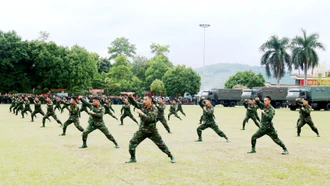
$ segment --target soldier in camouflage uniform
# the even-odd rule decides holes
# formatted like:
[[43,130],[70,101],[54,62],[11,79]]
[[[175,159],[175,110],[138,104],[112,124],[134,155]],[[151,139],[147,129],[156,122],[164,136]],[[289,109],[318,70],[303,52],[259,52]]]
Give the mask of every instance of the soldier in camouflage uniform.
[[129,101],[131,104],[137,108],[137,113],[138,113],[141,120],[139,129],[133,136],[129,143],[129,152],[131,157],[130,158],[126,163],[135,163],[136,161],[135,151],[137,146],[143,141],[147,138],[148,138],[154,142],[158,147],[161,150],[170,157],[172,163],[175,163],[176,161],[166,145],[163,141],[156,127],[156,120],[158,113],[157,115],[158,110],[157,109],[152,103],[152,97],[149,95],[144,97],[144,103],[142,104],[139,103],[133,99],[132,95],[129,95]]
[[173,115],[181,120],[182,120],[177,114],[177,108],[178,106],[175,100],[173,100],[171,104],[169,112],[170,112],[168,115],[168,120],[170,120],[170,116]]
[[11,98],[11,105],[9,109],[10,109],[10,112],[12,112],[12,110],[15,106],[16,99],[13,95]]
[[30,102],[28,98],[29,97],[25,97],[24,106],[25,104],[25,106],[22,112],[21,111],[22,118],[24,118],[24,114],[28,112],[27,111],[31,112],[29,113],[32,114],[32,111],[30,107]]
[[180,99],[178,99],[177,104],[178,105],[177,108],[177,112],[179,112],[180,111],[185,117],[186,115],[183,110],[182,108],[182,104]]
[[164,98],[160,97],[158,99],[158,104],[155,104],[155,106],[156,106],[158,110],[158,114],[156,118],[156,122],[160,121],[163,125],[169,134],[170,133],[171,133],[170,129],[167,123],[166,119],[164,115],[164,110],[165,112],[166,105],[163,101],[163,99]]
[[21,111],[21,113],[24,108],[23,104],[24,106],[24,101],[22,96],[20,96],[18,102],[17,100],[16,114],[17,116],[18,114],[18,112]]
[[79,120],[79,108],[77,104],[77,101],[75,97],[72,97],[71,99],[71,103],[63,102],[67,107],[70,115],[68,120],[64,123],[63,128],[63,134],[62,132],[61,136],[65,136],[66,134],[66,130],[69,125],[73,123],[78,130],[82,132],[84,131],[83,127],[81,127]]
[[120,119],[121,123],[120,125],[123,125],[123,119],[127,117],[127,116],[130,117],[138,126],[138,122],[134,117],[131,112],[130,105],[127,98],[125,98],[124,101],[124,103],[121,109],[121,113],[122,115]]
[[252,98],[248,100],[244,100],[243,104],[246,109],[246,115],[244,120],[243,121],[243,125],[242,130],[245,130],[245,126],[249,119],[251,118],[254,122],[257,127],[260,128],[260,126],[257,120],[256,115],[257,105],[254,104]]
[[87,105],[86,104],[82,102],[82,105],[79,111],[79,117],[81,117],[81,112],[85,111],[88,115],[89,113],[89,112],[87,108]]
[[204,117],[204,108],[203,110],[204,105],[203,102],[205,98],[203,97],[201,97],[198,103],[201,108],[202,108],[203,112],[200,118],[199,123],[200,124],[204,123],[202,122],[205,121],[203,115]]
[[64,109],[67,109],[69,112],[70,101],[68,100],[64,97],[62,101],[63,105],[61,109],[61,113],[63,113]]
[[62,127],[62,123],[61,122],[57,117],[53,108],[53,104],[50,98],[47,98],[47,112],[45,116],[43,117],[42,122],[42,126],[40,127],[45,127],[45,120],[51,116],[56,120],[58,124],[60,124]]
[[[36,117],[36,114],[39,113],[43,116],[45,115],[41,107],[41,102],[40,102],[38,97],[36,97],[34,101],[35,108],[34,109],[33,113],[31,115],[31,122],[34,122],[34,117]],[[50,121],[52,121],[48,118],[46,118]]]
[[256,145],[256,140],[261,137],[265,135],[267,135],[277,144],[283,148],[283,153],[281,154],[285,155],[289,154],[289,153],[283,142],[278,138],[278,135],[273,125],[272,120],[275,114],[275,110],[271,105],[271,98],[267,95],[264,99],[264,104],[260,102],[259,98],[256,98],[256,103],[261,110],[262,108],[262,115],[260,125],[261,123],[261,125],[257,132],[253,135],[251,139],[252,149],[247,153],[256,153],[255,147]]
[[210,128],[214,130],[220,137],[224,137],[228,143],[229,141],[229,140],[227,136],[221,131],[216,123],[215,124],[214,117],[214,108],[211,103],[211,99],[209,98],[205,99],[207,100],[201,99],[199,105],[202,105],[203,111],[203,118],[205,122],[197,128],[198,140],[195,142],[202,142],[202,131],[208,128]]
[[301,132],[301,128],[306,124],[308,124],[312,130],[316,133],[319,138],[320,136],[318,130],[315,126],[311,118],[310,112],[312,111],[312,108],[309,104],[308,106],[308,101],[303,98],[301,99],[298,98],[296,101],[296,105],[300,108],[299,115],[300,113],[299,122],[297,128],[297,136],[299,137]]
[[89,116],[88,124],[87,128],[83,131],[82,137],[83,145],[79,148],[87,148],[87,140],[88,134],[92,132],[97,129],[101,131],[107,138],[115,144],[116,148],[119,148],[119,146],[114,138],[110,133],[108,129],[105,125],[103,119],[104,112],[104,108],[100,105],[100,101],[99,98],[95,97],[93,98],[93,102],[92,104],[87,102],[86,100],[80,97],[78,98],[81,99],[82,103],[86,105],[91,111],[89,112],[90,118]]
[[106,99],[106,100],[103,106],[105,109],[105,114],[109,114],[109,115],[117,120],[119,119],[117,117],[113,115],[111,111],[115,112],[113,108],[112,107],[110,99]]
[[54,113],[57,108],[60,112],[61,110],[61,104],[60,106],[61,102],[61,99],[57,97],[54,97],[53,102],[54,105],[55,103],[54,111]]

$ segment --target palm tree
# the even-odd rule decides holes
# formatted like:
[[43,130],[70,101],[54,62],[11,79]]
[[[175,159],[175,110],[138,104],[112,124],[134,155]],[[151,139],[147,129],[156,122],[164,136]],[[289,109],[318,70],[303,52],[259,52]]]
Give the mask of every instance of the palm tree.
[[307,36],[306,32],[303,28],[302,31],[303,33],[303,37],[299,36],[297,36],[293,39],[291,44],[292,54],[292,62],[294,65],[296,70],[297,69],[299,68],[304,71],[304,84],[306,87],[307,83],[307,70],[312,67],[313,68],[318,65],[319,59],[319,58],[315,50],[315,49],[319,48],[320,49],[325,50],[325,48],[322,43],[318,42],[319,36],[318,34],[314,33],[308,36]]
[[286,71],[286,67],[288,71],[292,71],[291,58],[290,56],[286,51],[289,46],[289,39],[285,37],[281,39],[277,38],[279,37],[275,35],[272,35],[269,40],[262,44],[260,48],[260,51],[264,52],[263,56],[261,58],[261,65],[265,65],[266,74],[268,78],[272,76],[277,79],[277,87],[279,87],[281,78],[285,75]]

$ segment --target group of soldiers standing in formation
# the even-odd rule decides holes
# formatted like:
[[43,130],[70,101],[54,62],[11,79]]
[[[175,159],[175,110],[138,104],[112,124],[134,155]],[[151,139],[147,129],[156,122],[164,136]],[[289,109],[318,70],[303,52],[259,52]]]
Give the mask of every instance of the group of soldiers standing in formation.
[[[111,99],[102,100],[98,97],[93,97],[90,104],[85,98],[79,97],[73,97],[69,100],[53,97],[41,98],[46,100],[47,108],[46,114],[42,111],[40,99],[37,96],[34,100],[35,109],[32,111],[28,97],[19,96],[18,98],[12,97],[12,104],[9,109],[17,115],[20,110],[23,119],[26,112],[30,112],[32,123],[38,112],[43,116],[41,127],[45,127],[45,122],[51,115],[62,127],[63,132],[60,136],[65,136],[67,127],[73,123],[78,130],[82,132],[82,139],[83,143],[80,148],[87,148],[87,135],[97,129],[103,132],[108,139],[113,142],[116,148],[120,147],[105,125],[103,118],[104,114],[108,114],[118,121],[118,118],[111,112],[115,112],[111,105]],[[159,120],[163,125],[169,134],[171,132],[164,114],[166,105],[161,96],[156,101],[152,96],[148,95],[136,100],[131,93],[129,95],[122,98],[124,104],[121,109],[120,125],[123,125],[123,120],[128,116],[139,125],[139,130],[133,136],[129,143],[129,151],[131,158],[126,163],[136,163],[135,149],[144,139],[149,138],[170,158],[172,163],[177,162],[171,153],[158,132],[156,124]],[[252,119],[258,128],[257,132],[252,136],[251,141],[252,147],[250,153],[255,153],[256,140],[262,136],[267,135],[277,144],[283,148],[283,155],[290,154],[284,144],[279,138],[273,124],[272,120],[275,114],[275,110],[271,105],[271,99],[268,95],[262,102],[259,98],[244,100],[244,105],[246,109],[246,116],[243,121],[243,125],[242,130],[245,130],[245,126],[249,119]],[[202,131],[208,128],[212,129],[221,137],[225,138],[227,142],[230,142],[228,138],[223,131],[221,131],[215,121],[214,108],[211,103],[211,99],[202,97],[198,102],[203,111],[200,121],[200,125],[197,129],[198,138],[195,142],[202,142]],[[300,136],[301,128],[307,123],[319,138],[318,130],[314,125],[310,116],[311,108],[305,98],[295,100],[300,109],[300,115],[297,124],[297,136]],[[170,120],[170,116],[173,115],[181,120],[180,116],[177,114],[179,110],[185,116],[186,116],[182,109],[181,100],[172,100],[167,120]],[[69,117],[64,124],[58,119],[55,113],[56,108],[62,113],[65,108],[69,111]],[[88,125],[85,129],[81,126],[79,121],[80,115],[84,110],[89,116]],[[130,105],[134,105],[134,110],[139,114],[140,120],[140,125],[131,112]],[[259,107],[261,110],[261,119],[258,117],[257,110]],[[82,104],[81,108],[78,107],[79,99]]]

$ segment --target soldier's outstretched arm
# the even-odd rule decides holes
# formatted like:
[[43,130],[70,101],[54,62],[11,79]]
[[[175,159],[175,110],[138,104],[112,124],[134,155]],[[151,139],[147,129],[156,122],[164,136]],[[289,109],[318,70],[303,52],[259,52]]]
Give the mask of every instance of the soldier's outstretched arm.
[[264,108],[264,104],[258,99],[257,101],[256,99],[256,103],[259,108],[262,109]]
[[128,99],[130,104],[131,104],[135,107],[139,109],[141,108],[141,104],[139,103],[135,100],[134,99],[132,96],[129,96]]
[[83,98],[80,99],[82,103],[86,105],[87,107],[91,108],[92,106],[92,104],[88,102]]

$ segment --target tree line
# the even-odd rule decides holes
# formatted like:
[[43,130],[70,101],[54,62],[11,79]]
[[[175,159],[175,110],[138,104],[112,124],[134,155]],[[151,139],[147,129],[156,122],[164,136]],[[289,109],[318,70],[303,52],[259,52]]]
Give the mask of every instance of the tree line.
[[46,93],[53,89],[65,88],[67,93],[76,94],[86,94],[89,88],[100,89],[104,89],[106,95],[117,95],[123,91],[131,91],[141,95],[148,91],[152,91],[157,94],[168,95],[170,96],[181,95],[185,92],[195,94],[199,91],[201,83],[201,78],[194,70],[183,65],[178,65],[174,66],[167,56],[170,51],[168,45],[161,45],[153,42],[150,46],[153,57],[149,59],[145,57],[137,55],[135,45],[130,43],[128,39],[123,37],[117,38],[112,42],[108,48],[109,58],[102,57],[95,53],[87,51],[84,47],[77,45],[70,47],[61,46],[51,41],[47,41],[49,33],[45,32],[40,32],[40,37],[35,40],[24,40],[14,31],[4,32],[0,30],[0,93],[32,93],[39,94],[43,92]]

